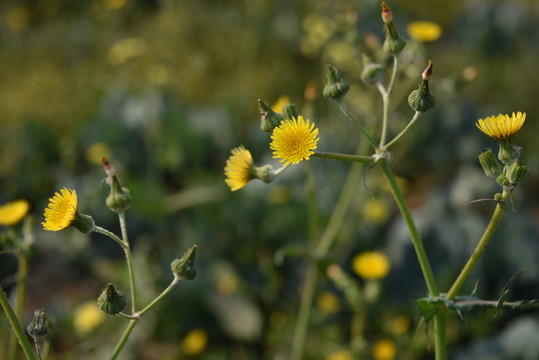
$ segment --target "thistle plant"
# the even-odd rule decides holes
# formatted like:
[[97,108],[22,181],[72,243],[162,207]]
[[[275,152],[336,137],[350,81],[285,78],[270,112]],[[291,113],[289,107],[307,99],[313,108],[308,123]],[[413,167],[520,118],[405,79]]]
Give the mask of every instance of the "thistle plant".
[[[49,199],[49,203],[44,213],[43,229],[49,231],[61,231],[72,226],[84,234],[95,232],[106,236],[117,243],[124,251],[126,262],[130,292],[129,301],[131,306],[129,312],[124,312],[127,302],[126,296],[112,283],[106,284],[93,306],[107,314],[115,316],[128,322],[109,359],[116,359],[122,350],[134,328],[145,314],[165,298],[180,281],[195,279],[196,273],[195,261],[197,254],[197,248],[195,244],[181,257],[171,261],[172,282],[160,294],[144,307],[138,306],[135,270],[130,244],[127,233],[125,211],[130,207],[132,199],[128,189],[122,187],[116,173],[115,169],[107,158],[103,157],[103,163],[107,178],[107,182],[110,186],[110,192],[106,200],[106,204],[109,209],[118,215],[121,231],[121,237],[97,225],[91,216],[79,212],[79,205],[77,193],[74,189],[63,188]],[[48,318],[43,309],[36,310],[33,321],[28,325],[27,330],[34,341],[36,353],[32,352],[31,347],[23,331],[20,321],[22,314],[22,306],[25,295],[17,293],[17,297],[16,306],[14,312],[4,292],[0,288],[0,301],[12,326],[14,337],[19,343],[28,359],[41,359],[40,338],[46,335],[48,331]],[[28,203],[24,201],[9,203],[0,209],[0,223],[12,225],[20,221],[28,210]],[[21,241],[18,248],[14,249],[19,256],[19,273],[26,271],[25,258],[20,255],[28,253],[22,245],[25,241]],[[26,283],[24,272],[19,279],[18,289],[25,289]],[[16,359],[16,349],[10,344],[11,359]]]
[[[366,347],[361,335],[362,322],[369,303],[378,296],[371,284],[386,275],[390,267],[386,257],[378,251],[364,254],[354,261],[353,270],[366,281],[363,288],[352,280],[337,263],[327,266],[327,258],[348,208],[356,184],[359,180],[359,168],[368,164],[368,169],[379,168],[383,174],[405,223],[422,272],[428,296],[417,300],[419,310],[427,326],[434,324],[434,353],[437,360],[447,359],[445,324],[447,312],[452,310],[461,315],[473,309],[497,308],[499,314],[504,307],[519,309],[537,307],[537,301],[505,302],[508,288],[497,301],[480,300],[474,293],[470,296],[459,296],[462,287],[484,251],[506,209],[506,205],[514,189],[520,184],[527,172],[527,166],[518,159],[523,150],[514,144],[514,137],[523,125],[527,114],[519,112],[511,116],[502,114],[477,120],[476,127],[499,143],[497,160],[491,149],[478,157],[487,177],[496,178],[502,192],[493,196],[495,207],[492,217],[474,251],[447,293],[441,292],[433,272],[418,229],[391,166],[393,157],[389,150],[410,132],[424,114],[435,107],[436,100],[430,88],[434,65],[430,60],[419,80],[419,86],[408,95],[408,103],[413,111],[406,126],[396,134],[390,134],[388,123],[391,99],[397,83],[399,69],[399,55],[405,50],[406,42],[399,34],[390,8],[382,1],[382,18],[386,34],[383,49],[392,60],[392,66],[387,67],[377,63],[364,55],[362,81],[378,91],[382,99],[380,122],[380,139],[376,140],[372,130],[359,120],[348,108],[345,100],[351,86],[333,65],[327,65],[327,82],[322,94],[329,100],[336,102],[344,116],[354,124],[363,137],[356,154],[345,154],[318,150],[318,139],[325,137],[316,120],[306,119],[300,113],[288,120],[285,112],[279,113],[270,109],[267,103],[259,101],[263,130],[271,134],[269,148],[273,153],[273,157],[285,165],[278,171],[274,172],[269,182],[273,180],[287,168],[302,162],[305,168],[309,224],[309,239],[304,250],[294,252],[304,254],[308,261],[289,359],[298,360],[303,358],[312,304],[317,285],[324,272],[343,291],[355,317],[351,333],[357,341],[352,343],[351,350],[354,356],[360,358],[365,355]],[[326,228],[319,234],[318,206],[315,188],[316,183],[309,161],[318,158],[338,160],[355,163],[350,170],[348,181],[344,187]],[[260,177],[254,175],[251,154],[242,147],[234,149],[225,167],[226,183],[234,191],[243,188],[252,180]],[[429,23],[416,24],[415,33],[425,41],[430,41],[440,36],[440,30]],[[386,78],[390,80],[386,84],[382,81]],[[379,349],[388,349],[380,344]]]

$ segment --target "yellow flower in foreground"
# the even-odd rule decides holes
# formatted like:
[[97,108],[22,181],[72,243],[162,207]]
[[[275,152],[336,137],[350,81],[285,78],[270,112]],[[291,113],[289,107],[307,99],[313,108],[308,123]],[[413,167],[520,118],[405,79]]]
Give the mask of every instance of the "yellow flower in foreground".
[[526,117],[526,113],[517,112],[517,115],[513,112],[511,117],[506,114],[500,114],[496,116],[491,116],[484,119],[479,119],[476,125],[479,129],[487,135],[499,141],[511,140],[514,135],[520,130],[524,123]]
[[95,301],[88,301],[83,304],[76,309],[74,314],[73,323],[74,328],[77,333],[82,336],[87,334],[97,327],[103,321],[105,317],[105,313],[100,310],[97,305]]
[[389,260],[386,255],[379,251],[374,251],[370,252],[364,252],[354,257],[352,265],[355,273],[361,277],[365,279],[380,279],[386,276],[390,269],[390,264]]
[[25,217],[29,210],[29,203],[25,200],[21,199],[0,206],[0,226],[12,226],[18,223]]
[[288,164],[296,164],[303,160],[308,160],[313,153],[317,146],[318,139],[318,128],[314,128],[314,123],[310,124],[308,118],[305,122],[303,116],[299,116],[298,119],[286,120],[282,121],[279,127],[275,128],[271,137],[272,141],[270,147],[273,151],[273,157],[281,160],[278,161]]
[[407,31],[410,37],[418,41],[425,42],[431,42],[437,40],[442,34],[442,28],[437,24],[432,22],[424,21],[415,21],[410,23],[407,27]]
[[64,188],[58,193],[57,191],[54,196],[49,199],[49,204],[44,213],[45,220],[42,224],[45,230],[52,231],[59,231],[69,226],[77,218],[77,195],[75,190]]
[[240,189],[245,186],[248,182],[254,178],[253,173],[253,160],[250,152],[242,146],[239,146],[231,151],[232,154],[226,162],[225,171],[226,178],[225,182],[231,189],[232,192]]
[[391,340],[383,339],[378,341],[374,344],[372,350],[374,360],[392,360],[396,358],[397,350],[396,346]]
[[202,352],[205,347],[206,347],[208,339],[208,335],[204,330],[196,329],[187,334],[182,343],[182,349],[186,355],[196,355]]

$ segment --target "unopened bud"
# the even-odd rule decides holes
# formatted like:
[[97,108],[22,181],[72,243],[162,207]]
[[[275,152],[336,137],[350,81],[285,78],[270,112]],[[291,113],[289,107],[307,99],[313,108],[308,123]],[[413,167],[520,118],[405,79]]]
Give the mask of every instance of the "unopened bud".
[[381,16],[384,23],[386,24],[393,21],[393,16],[392,12],[385,2],[382,2],[381,7],[382,5],[382,11]]
[[171,269],[174,275],[181,280],[191,280],[196,277],[197,271],[195,266],[195,262],[197,253],[197,246],[193,245],[181,258],[174,260],[171,264]]
[[327,81],[325,86],[323,90],[323,95],[329,99],[338,100],[345,96],[349,90],[350,86],[347,82],[342,79],[338,72],[336,68],[331,65],[327,65]]
[[279,126],[281,122],[284,118],[283,114],[273,111],[270,105],[266,102],[258,98],[258,107],[260,114],[259,116],[261,120],[260,129],[268,133],[272,133],[274,128]]
[[35,338],[46,335],[48,332],[47,324],[48,326],[48,317],[44,311],[44,309],[37,309],[34,313],[32,322],[27,326],[27,330],[30,335]]
[[298,119],[299,115],[298,110],[295,104],[288,104],[284,106],[283,106],[282,110],[284,118],[284,119],[288,120],[292,120],[292,118]]
[[[429,65],[423,73],[423,79],[420,84],[418,89],[411,92],[408,98],[408,102],[411,108],[419,112],[425,112],[429,110],[434,107],[436,103],[436,99],[430,92],[429,88],[430,80],[428,79],[432,74],[432,62],[429,61]],[[424,78],[425,74],[429,74],[427,78]]]
[[405,48],[406,42],[398,33],[396,28],[393,22],[393,15],[391,11],[387,5],[382,1],[382,19],[385,25],[386,37],[385,41],[383,45],[383,50],[393,55],[398,55]]
[[109,175],[108,180],[110,187],[110,191],[109,195],[106,200],[106,203],[110,210],[117,213],[123,213],[130,207],[132,199],[128,189],[122,187],[117,177],[113,166],[109,163],[107,158],[103,157],[102,159],[106,173]]
[[526,165],[519,161],[516,161],[512,163],[507,171],[507,178],[512,186],[517,186],[527,173],[528,169]]
[[424,80],[428,80],[432,75],[433,69],[433,65],[432,61],[429,60],[429,64],[422,74],[422,79]]
[[122,292],[116,289],[113,283],[109,283],[102,292],[99,296],[97,302],[98,307],[104,312],[108,314],[114,315],[120,313],[125,307],[127,302],[125,297]]
[[489,149],[479,155],[479,161],[484,171],[487,176],[492,178],[496,178],[502,173],[503,169],[502,165],[498,161],[496,157],[492,151]]
[[380,64],[372,62],[367,56],[368,55],[363,54],[363,70],[361,76],[361,80],[366,84],[370,85],[375,84],[381,80],[384,74],[384,67]]

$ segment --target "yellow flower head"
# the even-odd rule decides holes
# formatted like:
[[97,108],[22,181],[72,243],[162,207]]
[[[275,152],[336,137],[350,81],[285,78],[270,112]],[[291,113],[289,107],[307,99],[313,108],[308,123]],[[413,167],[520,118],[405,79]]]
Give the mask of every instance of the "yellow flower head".
[[29,210],[29,203],[25,200],[20,199],[0,206],[0,226],[12,226],[18,223],[25,217]]
[[105,313],[100,310],[94,300],[84,303],[76,309],[73,318],[73,325],[75,329],[76,333],[82,336],[89,333],[102,323],[105,317]]
[[387,339],[383,339],[378,341],[374,344],[372,350],[374,360],[392,360],[396,358],[397,350],[396,346],[393,341]]
[[436,40],[441,37],[442,33],[442,28],[437,24],[432,22],[424,21],[415,21],[410,23],[407,27],[407,31],[411,38],[421,42],[431,42]]
[[271,137],[272,141],[270,147],[273,151],[273,157],[278,159],[286,164],[296,164],[303,160],[307,160],[314,152],[317,146],[318,139],[318,128],[314,128],[314,123],[310,124],[308,118],[305,122],[304,117],[300,116],[296,119],[282,121],[279,127],[275,128]]
[[511,117],[506,114],[500,114],[496,116],[491,116],[484,119],[479,119],[476,125],[479,129],[487,135],[498,141],[504,141],[511,140],[518,131],[520,130],[524,123],[526,117],[526,113],[517,112],[517,115],[513,112]]
[[327,358],[327,360],[352,360],[354,359],[353,355],[350,351],[346,350],[341,350],[330,354]]
[[57,191],[54,196],[49,199],[49,204],[44,213],[45,220],[42,224],[45,230],[52,231],[59,231],[69,226],[77,218],[77,195],[75,190],[64,188],[58,193]]
[[340,301],[338,297],[332,293],[327,291],[323,291],[318,295],[317,300],[317,305],[320,309],[326,313],[331,314],[337,313],[340,309]]
[[284,95],[283,95],[278,98],[278,99],[271,107],[273,111],[278,113],[282,112],[282,108],[286,105],[290,104],[290,99],[288,96]]
[[206,347],[208,339],[208,335],[205,331],[200,329],[196,329],[187,334],[182,343],[182,349],[186,355],[196,355],[202,352],[205,347]]
[[225,173],[226,177],[225,182],[231,189],[232,192],[240,189],[245,186],[248,182],[254,178],[253,173],[254,165],[251,153],[242,146],[239,146],[231,151],[232,155],[226,160]]
[[365,279],[380,279],[386,276],[389,272],[390,268],[390,264],[389,260],[386,255],[379,251],[373,251],[371,252],[364,252],[354,257],[352,265],[355,273],[361,277]]

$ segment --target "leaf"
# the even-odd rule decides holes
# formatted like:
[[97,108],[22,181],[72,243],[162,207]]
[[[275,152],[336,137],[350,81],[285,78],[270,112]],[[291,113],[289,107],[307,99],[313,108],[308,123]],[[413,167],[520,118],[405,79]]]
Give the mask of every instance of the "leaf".
[[509,292],[509,289],[518,276],[520,276],[524,271],[524,269],[519,271],[512,276],[504,287],[500,295],[497,307],[497,312],[493,318],[496,318],[500,316],[503,309],[503,306]]

